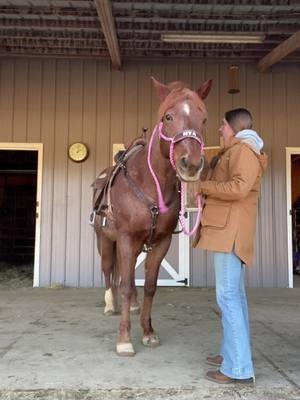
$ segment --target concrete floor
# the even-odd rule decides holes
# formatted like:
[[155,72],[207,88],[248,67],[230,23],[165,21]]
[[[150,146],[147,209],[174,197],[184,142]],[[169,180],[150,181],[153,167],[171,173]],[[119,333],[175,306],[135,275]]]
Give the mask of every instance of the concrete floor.
[[103,317],[103,289],[42,289],[20,288],[16,289],[1,289],[0,296],[0,400],[29,399],[99,399],[103,400],[128,399],[158,400],[162,399],[185,400],[218,399],[253,399],[291,400],[300,399],[300,289],[249,289],[249,298],[254,360],[256,372],[256,383],[255,387],[231,385],[220,386],[204,379],[205,372],[210,369],[205,363],[206,356],[217,353],[220,336],[219,314],[214,298],[214,289],[175,288],[158,288],[153,311],[153,323],[161,339],[161,346],[155,349],[144,348],[140,342],[141,334],[137,316],[132,317],[133,340],[137,353],[134,358],[120,358],[114,352],[118,326],[119,316]]

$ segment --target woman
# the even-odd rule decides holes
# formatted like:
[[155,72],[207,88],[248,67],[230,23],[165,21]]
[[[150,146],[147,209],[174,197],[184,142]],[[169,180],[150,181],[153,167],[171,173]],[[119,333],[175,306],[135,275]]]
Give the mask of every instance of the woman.
[[223,337],[219,354],[214,357],[208,357],[206,362],[220,368],[216,371],[207,371],[206,378],[217,383],[252,383],[254,379],[254,372],[252,360],[248,316],[248,310],[244,280],[244,265],[248,266],[252,264],[257,208],[261,178],[266,167],[267,159],[266,155],[262,153],[263,141],[252,128],[252,116],[248,110],[241,108],[226,112],[220,129],[221,143],[221,150],[214,161],[210,174],[209,180],[199,183],[199,190],[206,198],[197,247],[213,251],[216,281],[216,294],[217,302],[222,312]]

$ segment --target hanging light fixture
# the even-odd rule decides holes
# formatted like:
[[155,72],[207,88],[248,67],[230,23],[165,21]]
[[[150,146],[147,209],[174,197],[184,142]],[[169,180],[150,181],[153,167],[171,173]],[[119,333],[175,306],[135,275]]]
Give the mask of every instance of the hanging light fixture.
[[167,33],[161,34],[161,39],[163,42],[196,43],[262,43],[265,39],[265,34],[258,32],[245,33],[231,32],[226,33],[222,32],[208,33],[202,33],[180,32],[171,32]]
[[228,74],[228,93],[233,94],[239,93],[240,92],[239,85],[239,67],[236,65],[232,65],[229,67]]

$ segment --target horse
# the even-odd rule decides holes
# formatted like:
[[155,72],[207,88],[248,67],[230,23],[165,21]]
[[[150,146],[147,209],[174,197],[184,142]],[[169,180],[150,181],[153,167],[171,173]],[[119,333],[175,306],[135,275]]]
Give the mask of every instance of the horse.
[[140,323],[143,331],[142,342],[145,346],[152,347],[159,345],[160,340],[153,328],[151,318],[153,298],[156,291],[159,267],[169,248],[173,232],[178,222],[180,207],[179,181],[189,182],[198,181],[204,164],[203,145],[203,132],[207,117],[206,107],[203,101],[207,96],[211,87],[211,80],[206,81],[195,92],[182,82],[176,81],[166,85],[151,77],[154,88],[160,100],[157,121],[152,136],[131,147],[131,153],[126,151],[127,157],[119,162],[116,171],[106,184],[106,204],[98,213],[94,196],[94,226],[97,238],[97,245],[101,260],[101,266],[105,281],[105,314],[117,314],[117,294],[120,290],[122,303],[116,352],[121,356],[134,356],[135,352],[131,339],[131,331],[130,312],[140,312],[135,283],[135,266],[137,258],[143,249],[147,252],[145,267],[144,297],[140,318]]

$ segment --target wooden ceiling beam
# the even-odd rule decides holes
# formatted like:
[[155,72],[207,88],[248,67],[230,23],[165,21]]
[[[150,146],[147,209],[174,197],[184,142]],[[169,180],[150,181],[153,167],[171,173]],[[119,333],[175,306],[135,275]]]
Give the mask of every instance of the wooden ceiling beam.
[[259,61],[258,65],[258,69],[260,72],[264,72],[270,67],[284,58],[288,55],[300,48],[300,30],[291,36],[276,47],[269,53]]
[[114,21],[112,13],[111,2],[110,0],[94,0],[98,15],[106,41],[108,49],[111,59],[113,65],[118,68],[121,68],[121,59],[119,45],[116,32]]

